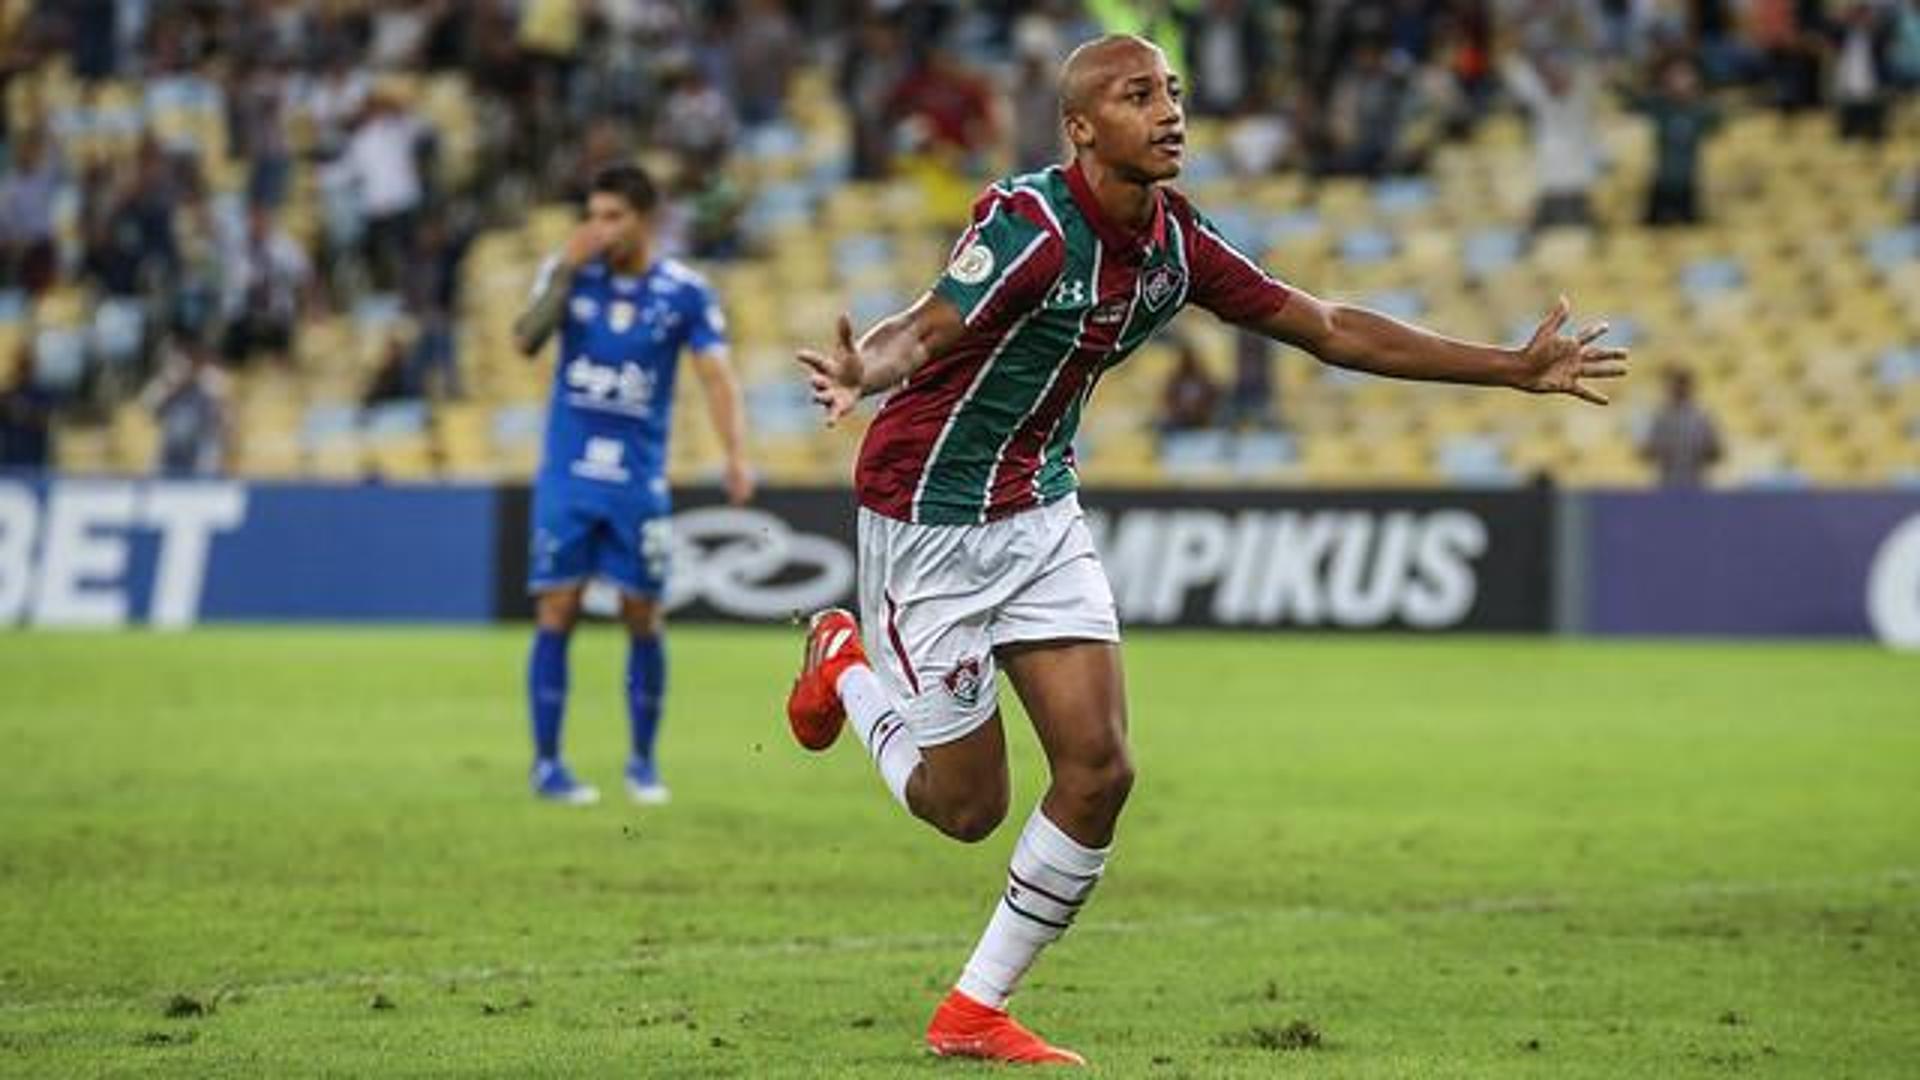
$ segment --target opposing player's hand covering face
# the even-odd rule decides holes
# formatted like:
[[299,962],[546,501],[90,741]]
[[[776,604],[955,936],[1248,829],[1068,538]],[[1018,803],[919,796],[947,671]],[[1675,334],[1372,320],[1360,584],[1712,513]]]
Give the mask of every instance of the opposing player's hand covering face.
[[1059,87],[1066,134],[1078,153],[1091,153],[1108,169],[1130,182],[1148,184],[1177,177],[1183,162],[1184,121],[1181,78],[1171,70],[1162,51],[1148,41],[1134,36],[1111,36],[1083,45],[1066,60]]

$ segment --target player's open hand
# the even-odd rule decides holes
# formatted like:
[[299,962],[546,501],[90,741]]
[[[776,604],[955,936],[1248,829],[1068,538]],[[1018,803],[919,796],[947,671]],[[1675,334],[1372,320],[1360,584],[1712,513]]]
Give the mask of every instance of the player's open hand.
[[864,364],[855,341],[849,316],[842,314],[838,319],[836,340],[832,349],[824,352],[812,349],[799,349],[796,358],[806,369],[813,401],[825,410],[827,426],[833,426],[856,406],[863,393]]
[[1571,304],[1563,295],[1544,318],[1521,353],[1521,371],[1516,384],[1519,388],[1537,393],[1566,393],[1597,405],[1608,405],[1606,394],[1586,384],[1588,380],[1621,378],[1629,372],[1628,349],[1594,344],[1610,329],[1605,322],[1590,324],[1571,336],[1561,333],[1570,315]]

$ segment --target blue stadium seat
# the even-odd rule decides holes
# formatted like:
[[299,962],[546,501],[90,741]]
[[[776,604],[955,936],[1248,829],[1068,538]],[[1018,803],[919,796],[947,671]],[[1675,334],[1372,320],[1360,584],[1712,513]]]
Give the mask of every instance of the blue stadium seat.
[[1241,433],[1233,438],[1229,451],[1233,470],[1238,474],[1248,476],[1269,473],[1296,464],[1299,456],[1297,443],[1291,435],[1281,431],[1254,431]]
[[856,293],[850,300],[849,311],[855,327],[868,327],[905,307],[907,302],[899,293],[891,289],[865,289]]
[[357,406],[346,404],[315,404],[307,410],[302,423],[301,442],[308,449],[316,449],[327,444],[352,438],[357,431],[360,411]]
[[493,415],[491,434],[496,448],[508,448],[525,445],[539,441],[544,434],[545,420],[545,408],[536,404],[515,404],[501,407]]
[[853,233],[841,237],[835,241],[833,258],[836,271],[843,278],[853,277],[860,272],[891,263],[895,256],[894,244],[887,236],[870,233]]
[[76,392],[86,373],[87,353],[84,331],[75,327],[57,326],[42,328],[34,337],[35,367],[35,384],[59,396]]
[[1393,234],[1385,230],[1364,227],[1350,230],[1341,236],[1339,243],[1339,254],[1341,259],[1351,264],[1360,265],[1374,264],[1389,260],[1397,253],[1397,242]]
[[427,428],[429,413],[427,403],[420,401],[394,401],[371,406],[361,416],[361,429],[366,437],[373,440],[410,437],[424,434]]
[[1889,273],[1904,263],[1920,260],[1920,226],[1906,226],[1879,229],[1865,240],[1865,251],[1869,262],[1882,273]]
[[1399,215],[1419,212],[1431,206],[1435,197],[1434,186],[1423,178],[1403,177],[1385,179],[1375,184],[1372,189],[1374,204],[1382,214]]
[[1513,266],[1520,259],[1523,249],[1523,238],[1517,230],[1505,227],[1495,227],[1475,231],[1464,239],[1462,255],[1464,268],[1469,275],[1482,278],[1494,275]]
[[1519,477],[1506,460],[1503,446],[1498,440],[1482,435],[1458,435],[1444,440],[1436,449],[1434,465],[1437,471],[1449,481],[1460,484],[1482,486],[1514,484]]
[[1920,345],[1911,345],[1888,349],[1878,357],[1875,368],[1878,381],[1883,386],[1894,386],[1920,378]]
[[1683,290],[1693,299],[1701,299],[1720,293],[1737,289],[1745,285],[1746,275],[1744,269],[1736,260],[1725,258],[1710,258],[1694,261],[1681,270],[1680,281]]
[[1228,464],[1231,447],[1231,438],[1227,432],[1216,430],[1199,430],[1169,433],[1162,438],[1160,444],[1160,460],[1163,468],[1172,473],[1190,473],[1216,470]]
[[1413,287],[1378,291],[1363,298],[1362,303],[1366,306],[1395,318],[1409,321],[1421,318],[1427,310],[1428,305],[1423,293]]

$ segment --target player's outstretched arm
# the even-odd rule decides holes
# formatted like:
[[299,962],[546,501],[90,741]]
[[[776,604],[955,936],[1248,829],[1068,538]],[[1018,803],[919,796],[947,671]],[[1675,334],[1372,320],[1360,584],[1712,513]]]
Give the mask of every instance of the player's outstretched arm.
[[814,401],[825,409],[827,426],[832,426],[855,407],[862,397],[891,389],[906,380],[931,357],[955,341],[966,328],[960,312],[950,301],[929,292],[907,309],[876,324],[856,341],[849,316],[842,314],[837,324],[835,345],[829,350],[799,349],[796,358],[806,369]]
[[724,347],[694,353],[695,369],[699,375],[713,425],[721,441],[726,460],[724,481],[729,500],[733,505],[743,505],[753,497],[754,482],[746,451],[744,412],[740,387]]
[[1565,393],[1599,405],[1608,404],[1607,396],[1587,382],[1622,377],[1629,372],[1628,349],[1595,344],[1608,328],[1604,322],[1590,325],[1573,334],[1562,334],[1570,313],[1570,302],[1563,296],[1543,319],[1528,342],[1519,348],[1505,348],[1453,339],[1363,308],[1330,303],[1296,290],[1280,308],[1250,327],[1281,342],[1297,346],[1333,365],[1393,378],[1510,387],[1536,393]]

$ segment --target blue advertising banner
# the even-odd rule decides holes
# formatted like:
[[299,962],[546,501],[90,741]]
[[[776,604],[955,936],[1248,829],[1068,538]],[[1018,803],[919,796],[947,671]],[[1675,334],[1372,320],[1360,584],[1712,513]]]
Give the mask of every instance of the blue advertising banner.
[[1586,496],[1586,631],[1604,634],[1878,636],[1889,643],[1920,646],[1920,493],[1838,492],[1674,493],[1597,493]]
[[51,478],[0,476],[0,626],[186,626],[209,620],[487,620],[493,616],[497,495],[491,488],[286,485],[215,481]]

